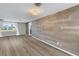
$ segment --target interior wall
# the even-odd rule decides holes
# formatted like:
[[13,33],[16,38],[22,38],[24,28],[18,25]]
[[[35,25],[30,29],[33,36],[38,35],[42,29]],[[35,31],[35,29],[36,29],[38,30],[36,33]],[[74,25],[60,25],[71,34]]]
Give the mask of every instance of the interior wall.
[[25,35],[26,33],[26,24],[24,23],[16,23],[16,25],[17,35]]
[[59,12],[53,15],[48,15],[50,16],[44,17],[42,18],[32,22],[32,35],[38,38],[39,38],[39,39],[51,44],[63,49],[68,51],[77,55],[79,55],[79,6],[74,6],[76,7],[73,7],[69,9]]

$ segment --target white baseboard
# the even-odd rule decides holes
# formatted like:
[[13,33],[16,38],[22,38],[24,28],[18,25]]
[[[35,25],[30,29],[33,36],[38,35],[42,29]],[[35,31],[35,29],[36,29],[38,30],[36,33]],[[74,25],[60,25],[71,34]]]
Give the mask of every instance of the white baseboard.
[[32,37],[45,43],[53,47],[66,53],[72,56],[78,56],[68,51],[62,49],[58,47],[47,42],[43,40],[41,40],[38,38],[32,35],[31,34]]

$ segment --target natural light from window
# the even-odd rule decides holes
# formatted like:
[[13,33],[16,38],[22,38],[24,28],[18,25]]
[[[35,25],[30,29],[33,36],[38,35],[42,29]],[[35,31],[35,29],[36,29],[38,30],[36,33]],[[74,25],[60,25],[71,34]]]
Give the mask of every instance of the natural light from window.
[[16,31],[15,26],[14,24],[10,23],[3,23],[1,24],[0,25],[0,31]]

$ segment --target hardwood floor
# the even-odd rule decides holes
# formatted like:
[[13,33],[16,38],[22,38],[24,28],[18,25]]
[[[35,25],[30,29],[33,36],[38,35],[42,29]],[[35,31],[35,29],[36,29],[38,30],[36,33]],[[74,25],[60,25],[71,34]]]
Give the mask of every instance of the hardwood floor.
[[0,38],[0,56],[67,56],[69,55],[65,53],[52,47],[48,45],[33,38],[29,36],[12,36],[10,37],[4,37]]

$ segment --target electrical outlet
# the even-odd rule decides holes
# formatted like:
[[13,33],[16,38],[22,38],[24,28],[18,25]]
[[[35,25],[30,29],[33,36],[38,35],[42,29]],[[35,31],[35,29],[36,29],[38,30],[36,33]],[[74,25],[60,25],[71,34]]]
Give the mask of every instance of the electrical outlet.
[[61,46],[63,45],[59,42],[55,43],[59,46]]

